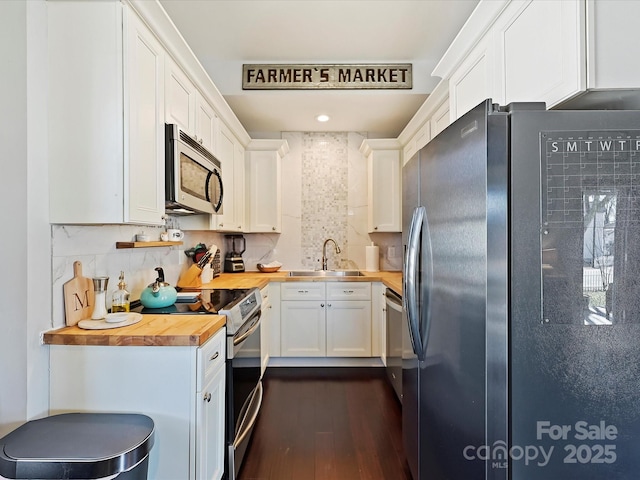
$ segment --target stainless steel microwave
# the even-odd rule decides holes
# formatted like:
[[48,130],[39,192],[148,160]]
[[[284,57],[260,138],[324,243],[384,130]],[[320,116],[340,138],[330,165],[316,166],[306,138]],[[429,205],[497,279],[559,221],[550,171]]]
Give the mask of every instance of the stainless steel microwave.
[[185,131],[175,124],[165,124],[165,211],[170,214],[183,215],[199,213],[222,214],[223,190],[221,164],[218,159]]

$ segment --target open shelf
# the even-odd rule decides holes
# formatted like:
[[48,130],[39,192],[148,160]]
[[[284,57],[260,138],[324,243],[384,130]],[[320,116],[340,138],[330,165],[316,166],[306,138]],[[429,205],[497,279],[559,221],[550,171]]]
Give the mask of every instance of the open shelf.
[[182,241],[151,241],[149,242],[116,242],[116,249],[137,248],[159,247],[168,246],[176,246],[184,244]]

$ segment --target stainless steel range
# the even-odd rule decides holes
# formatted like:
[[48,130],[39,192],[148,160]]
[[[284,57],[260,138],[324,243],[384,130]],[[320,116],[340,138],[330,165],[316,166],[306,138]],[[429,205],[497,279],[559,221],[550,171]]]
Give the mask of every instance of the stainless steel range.
[[226,316],[227,351],[226,372],[226,426],[225,479],[235,480],[241,466],[259,411],[262,401],[261,366],[260,351],[250,346],[260,345],[261,294],[259,288],[243,289],[181,290],[177,302],[169,307],[158,309],[144,308],[140,305],[132,305],[132,311],[155,314],[218,314]]

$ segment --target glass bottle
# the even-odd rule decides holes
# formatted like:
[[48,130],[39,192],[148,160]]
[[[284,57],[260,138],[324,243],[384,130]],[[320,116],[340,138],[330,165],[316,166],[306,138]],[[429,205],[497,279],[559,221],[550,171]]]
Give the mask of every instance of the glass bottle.
[[120,274],[118,286],[118,290],[114,290],[112,297],[112,304],[111,309],[112,313],[121,312],[130,312],[130,293],[126,289],[126,284],[124,280],[124,273],[122,270]]

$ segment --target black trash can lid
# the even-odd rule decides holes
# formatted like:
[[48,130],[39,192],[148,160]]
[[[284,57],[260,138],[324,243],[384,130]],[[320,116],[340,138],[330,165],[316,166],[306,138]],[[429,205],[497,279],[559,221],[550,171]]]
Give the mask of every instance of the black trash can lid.
[[154,421],[147,415],[118,413],[69,413],[52,416],[37,420],[29,421],[0,440],[0,476],[11,479],[97,479],[114,475],[130,470],[147,457],[153,445]]

